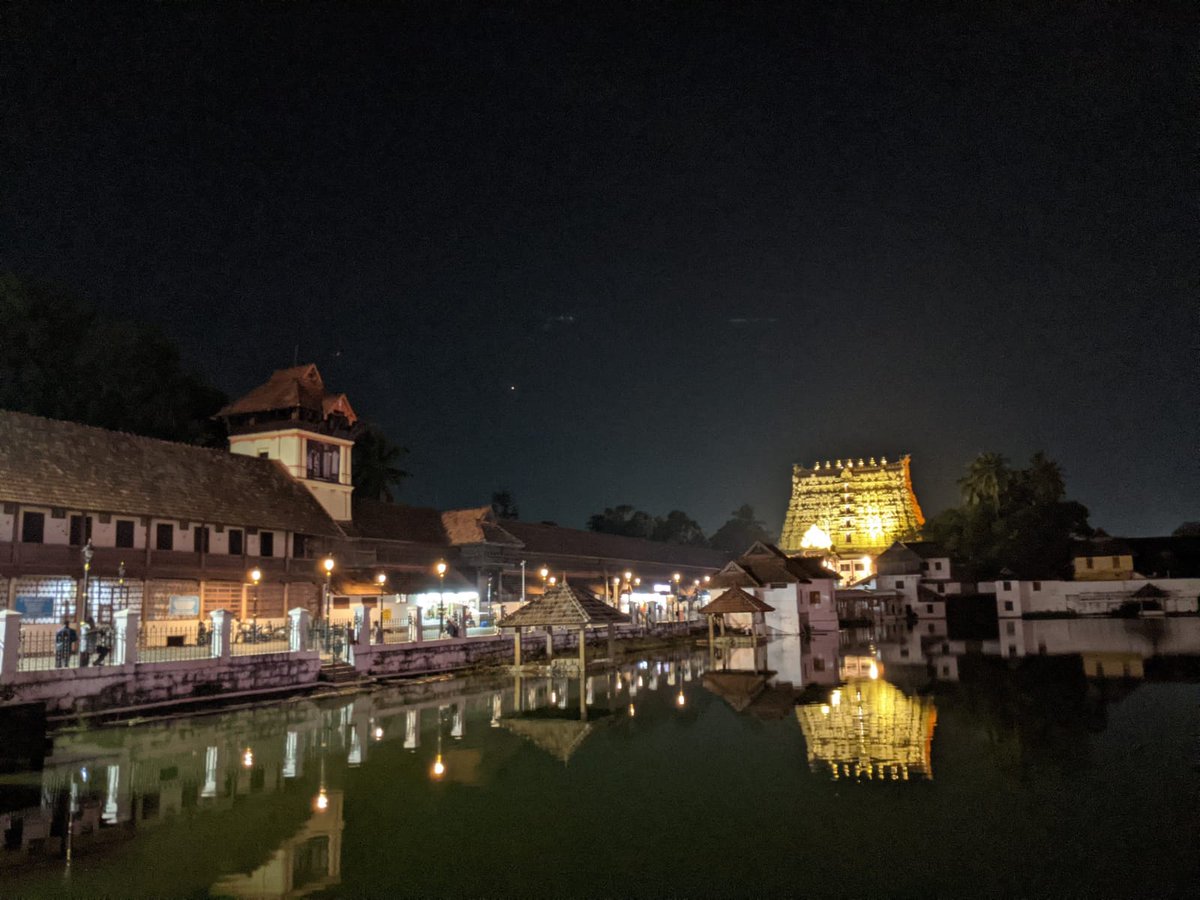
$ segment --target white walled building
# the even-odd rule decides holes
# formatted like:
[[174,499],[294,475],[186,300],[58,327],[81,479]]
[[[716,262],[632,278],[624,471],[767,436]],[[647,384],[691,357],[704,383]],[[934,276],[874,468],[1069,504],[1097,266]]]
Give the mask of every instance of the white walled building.
[[799,634],[806,628],[815,631],[836,631],[838,627],[836,600],[837,576],[815,558],[787,556],[775,547],[758,542],[712,577],[709,592],[715,600],[725,589],[738,587],[773,607],[774,611],[766,614],[766,624],[771,630],[784,634]]
[[1002,579],[995,582],[997,613],[1001,619],[1033,615],[1061,614],[1066,615],[1104,615],[1116,610],[1128,601],[1155,600],[1165,613],[1194,613],[1200,610],[1200,578],[1139,578],[1125,580],[1094,581],[1030,580]]

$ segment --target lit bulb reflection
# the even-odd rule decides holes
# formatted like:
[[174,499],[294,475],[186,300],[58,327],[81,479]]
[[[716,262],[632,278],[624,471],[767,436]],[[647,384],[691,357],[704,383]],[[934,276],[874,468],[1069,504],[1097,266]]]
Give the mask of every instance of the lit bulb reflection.
[[319,812],[325,811],[329,805],[329,799],[325,788],[321,787],[314,801],[314,809]]
[[635,705],[631,703],[628,708],[629,713],[630,717],[634,717],[636,714],[636,710]]
[[445,774],[445,766],[439,753],[431,770],[432,777],[435,779],[439,779]]
[[681,707],[685,706],[686,702],[686,698],[683,692],[681,690],[677,696],[676,701],[677,705]]
[[247,748],[244,752],[242,759],[243,765],[246,768],[252,768],[254,763],[254,756],[251,749]]
[[870,679],[877,680],[879,676],[879,670],[877,664],[874,662],[872,662],[869,667],[868,674]]
[[841,689],[836,689],[831,693],[830,702],[831,706],[836,707],[840,705],[842,694]]
[[384,735],[384,732],[382,727],[377,726],[374,731],[374,739],[377,741],[381,741]]

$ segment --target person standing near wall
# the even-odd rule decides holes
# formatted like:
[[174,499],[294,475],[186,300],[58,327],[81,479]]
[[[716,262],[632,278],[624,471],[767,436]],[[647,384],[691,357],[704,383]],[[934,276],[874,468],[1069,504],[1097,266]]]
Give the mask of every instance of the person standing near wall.
[[62,620],[62,627],[55,633],[55,668],[61,668],[69,665],[71,657],[77,637],[75,630],[70,625],[70,616],[64,616]]

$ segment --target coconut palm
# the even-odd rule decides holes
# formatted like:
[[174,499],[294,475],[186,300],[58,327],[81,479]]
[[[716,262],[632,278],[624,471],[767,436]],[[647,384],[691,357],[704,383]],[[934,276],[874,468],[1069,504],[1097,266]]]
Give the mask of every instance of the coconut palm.
[[995,453],[983,453],[976,457],[969,466],[967,475],[958,481],[965,505],[971,506],[987,505],[994,510],[999,508],[1000,498],[1008,482],[1010,475],[1008,461],[1003,455]]
[[408,452],[407,448],[392,443],[378,428],[371,426],[357,439],[353,449],[353,461],[352,480],[356,497],[393,502],[393,487],[398,488],[410,473],[400,467],[401,460]]

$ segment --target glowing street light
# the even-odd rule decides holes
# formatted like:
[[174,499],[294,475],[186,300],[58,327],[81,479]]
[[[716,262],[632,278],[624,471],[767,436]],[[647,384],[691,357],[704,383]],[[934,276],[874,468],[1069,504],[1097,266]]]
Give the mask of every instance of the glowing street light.
[[257,566],[249,572],[249,577],[253,587],[252,596],[252,628],[251,633],[257,640],[257,618],[258,600],[259,584],[262,578],[262,572]]
[[327,623],[330,617],[331,593],[331,578],[335,565],[334,560],[332,556],[327,556],[322,562],[322,567],[325,573],[324,600],[323,605],[324,613],[323,617]]
[[441,638],[444,632],[444,616],[445,612],[444,603],[444,578],[447,568],[445,561],[440,561],[435,565],[435,570],[439,578],[439,604],[438,608],[439,626],[438,637]]

